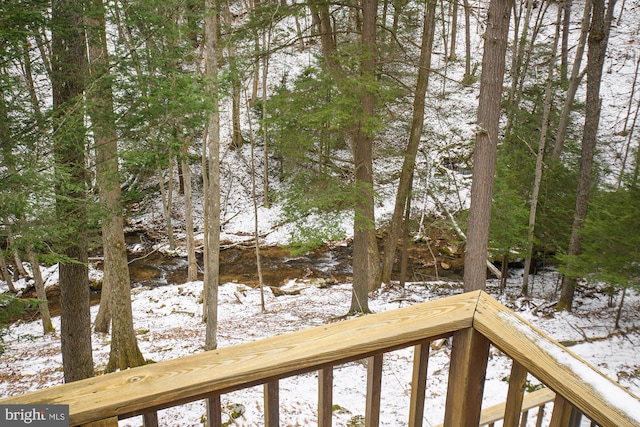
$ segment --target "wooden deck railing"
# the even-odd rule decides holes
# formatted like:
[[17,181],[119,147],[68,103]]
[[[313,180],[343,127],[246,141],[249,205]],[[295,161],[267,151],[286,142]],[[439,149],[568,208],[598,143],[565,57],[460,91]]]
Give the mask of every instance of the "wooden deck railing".
[[518,426],[521,414],[533,400],[523,392],[529,372],[555,393],[550,426],[570,426],[576,413],[583,414],[595,424],[605,427],[640,426],[640,400],[533,327],[483,292],[478,291],[247,343],[75,382],[0,400],[0,404],[69,404],[71,425],[115,425],[115,420],[143,414],[147,426],[158,422],[154,411],[206,398],[210,425],[221,426],[220,395],[262,383],[265,391],[264,426],[273,427],[279,425],[278,379],[318,370],[318,426],[330,426],[332,422],[333,367],[354,360],[367,358],[366,426],[377,426],[379,419],[383,355],[387,352],[404,347],[414,347],[414,360],[407,426],[422,427],[426,390],[427,368],[430,341],[440,338],[453,336],[444,422],[445,427],[478,427],[482,414],[482,395],[490,344],[494,345],[513,360],[507,398],[499,417],[487,422],[503,419],[503,426]]

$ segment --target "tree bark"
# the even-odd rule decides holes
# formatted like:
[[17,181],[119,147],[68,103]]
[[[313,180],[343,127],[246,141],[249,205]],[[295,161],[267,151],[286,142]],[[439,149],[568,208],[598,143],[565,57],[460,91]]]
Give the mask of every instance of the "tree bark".
[[505,60],[512,0],[491,0],[488,11],[487,28],[484,39],[485,44],[482,65],[473,171],[471,191],[471,202],[469,214],[464,266],[464,291],[469,291],[486,288],[486,272],[487,250],[495,169],[498,136],[505,65]]
[[563,15],[562,28],[562,33],[561,56],[560,54],[561,61],[560,74],[561,82],[566,83],[568,78],[568,49],[571,26],[571,20],[572,0],[564,0],[562,11]]
[[331,17],[328,6],[328,2],[317,0],[312,0],[310,3],[310,8],[318,20],[318,24],[320,33],[321,47],[323,56],[327,65],[330,70],[336,70],[338,67],[336,60],[337,47],[331,22]]
[[205,0],[205,74],[209,80],[208,95],[212,98],[214,103],[207,127],[207,134],[208,192],[205,198],[205,202],[208,206],[207,227],[207,255],[205,263],[206,279],[204,284],[206,320],[205,349],[209,350],[217,348],[217,327],[218,319],[217,315],[219,274],[220,226],[220,169],[219,165],[220,133],[220,119],[218,109],[218,87],[217,80],[219,71],[218,66],[219,45],[217,24],[218,6],[216,0]]
[[[568,258],[581,254],[582,239],[580,232],[587,214],[590,195],[593,182],[593,167],[599,123],[601,102],[600,97],[600,89],[605,56],[613,12],[616,0],[609,0],[605,15],[605,0],[593,0],[593,7],[591,23],[588,40],[586,108],[581,150],[579,177],[571,236],[567,253]],[[564,274],[561,289],[561,295],[556,307],[558,311],[564,310],[571,311],[574,297],[576,282],[575,278]]]
[[456,52],[457,32],[458,8],[459,4],[457,0],[452,2],[451,20],[451,24],[450,45],[448,56],[448,61],[455,61],[457,58]]
[[49,310],[46,291],[39,264],[32,247],[26,249],[28,261],[30,262],[35,285],[37,299],[41,302],[38,303],[38,309],[42,317],[43,331],[44,334],[54,333],[55,329],[52,323],[51,316]]
[[567,130],[570,120],[570,116],[574,99],[579,85],[582,79],[583,74],[580,70],[589,28],[592,0],[585,0],[584,9],[581,26],[581,32],[576,49],[574,61],[569,79],[569,83],[562,111],[559,120],[552,157],[555,161],[559,160],[563,150]]
[[418,67],[418,74],[413,106],[413,114],[411,128],[397,191],[393,215],[390,223],[385,245],[382,267],[381,282],[390,283],[398,240],[402,230],[402,220],[405,210],[414,173],[415,161],[423,129],[426,93],[430,75],[432,47],[434,38],[436,0],[429,0],[425,7],[421,51]]
[[472,79],[471,62],[471,36],[470,23],[471,7],[468,0],[463,0],[463,5],[465,21],[465,70],[463,78],[463,84],[470,84]]
[[10,292],[17,294],[18,290],[16,289],[14,284],[10,273],[9,273],[5,258],[4,259],[4,255],[1,250],[0,253],[0,271],[2,274],[2,276],[7,283]]
[[[353,281],[352,297],[350,313],[369,313],[368,300],[368,291],[376,288],[379,270],[375,228],[373,180],[373,138],[371,132],[367,127],[366,122],[374,113],[374,95],[370,89],[364,89],[360,99],[361,103],[362,114],[354,138],[355,185],[356,199],[354,217]],[[361,78],[365,82],[371,82],[375,77],[376,57],[375,40],[377,5],[377,0],[362,0],[362,47],[360,63]]]
[[187,281],[196,281],[198,277],[198,266],[197,262],[194,232],[192,199],[191,170],[187,159],[188,153],[187,145],[185,144],[181,161],[181,167],[183,178],[183,184],[185,211],[185,227],[187,258]]
[[109,359],[106,370],[110,372],[143,365],[145,361],[138,346],[133,323],[128,262],[125,242],[122,212],[117,138],[106,36],[106,26],[104,5],[102,0],[91,0],[91,16],[86,17],[89,52],[90,73],[92,82],[88,105],[88,111],[91,118],[96,154],[96,175],[100,200],[104,205],[106,212],[102,220],[102,239],[104,255],[104,275],[103,286],[106,282],[110,291],[106,301],[112,318],[112,333]]
[[61,347],[65,383],[94,376],[91,340],[91,322],[89,306],[88,260],[87,249],[87,176],[85,166],[85,139],[83,97],[87,64],[83,18],[83,0],[52,0],[52,83],[54,122],[54,140],[56,215],[60,227],[64,227],[60,243],[61,251],[68,259],[59,263],[60,302],[61,310]]
[[542,121],[540,127],[540,136],[537,156],[536,161],[534,181],[530,203],[530,211],[528,227],[527,248],[523,275],[522,292],[525,296],[529,293],[529,272],[531,265],[534,241],[535,226],[539,193],[543,174],[544,158],[549,122],[550,113],[553,100],[553,78],[556,61],[555,60],[560,34],[560,25],[562,9],[558,8],[557,14],[555,38],[550,57],[548,72],[545,91]]

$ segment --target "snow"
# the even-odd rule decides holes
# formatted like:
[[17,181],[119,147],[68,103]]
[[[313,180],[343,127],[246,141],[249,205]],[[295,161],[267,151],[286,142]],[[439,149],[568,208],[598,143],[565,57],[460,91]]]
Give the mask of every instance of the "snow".
[[611,381],[583,360],[577,359],[563,347],[557,345],[524,323],[510,312],[501,312],[497,315],[503,318],[516,328],[522,335],[528,338],[555,360],[558,365],[566,367],[565,371],[576,373],[579,378],[592,387],[600,400],[608,403],[608,406],[613,407],[618,409],[640,424],[640,405],[638,398],[627,393],[624,390],[614,386]]
[[[640,394],[640,362],[635,351],[640,342],[640,296],[633,292],[628,293],[620,331],[612,330],[616,311],[606,306],[606,298],[596,298],[588,293],[579,293],[575,313],[556,313],[534,309],[549,302],[545,297],[555,288],[555,274],[547,273],[536,277],[533,296],[527,300],[518,297],[519,278],[510,279],[506,295],[498,296],[493,282],[489,282],[489,291],[553,338],[581,343],[570,349],[595,366],[606,367],[605,373],[635,394]],[[338,321],[349,310],[351,287],[348,282],[326,288],[311,280],[295,280],[284,286],[300,290],[299,294],[274,296],[269,287],[265,287],[266,312],[260,311],[260,290],[238,283],[226,283],[220,286],[219,346],[223,347]],[[202,281],[153,288],[139,287],[132,289],[134,323],[141,350],[147,359],[158,362],[203,351],[204,325],[201,321],[202,305],[200,300]],[[0,388],[0,396],[10,396],[62,383],[61,358],[59,354],[59,336],[42,336],[40,321],[18,323],[12,326],[6,339],[8,350],[0,359],[0,370],[5,373]],[[410,392],[412,347],[388,353],[384,356],[381,426],[406,425]],[[347,426],[351,419],[365,413],[366,367],[364,361],[356,361],[334,368],[334,426]],[[317,375],[312,373],[281,380],[280,385],[281,425],[301,426],[314,425],[317,419]],[[372,295],[370,305],[375,313],[435,299],[462,291],[457,283],[409,283],[403,290],[397,286],[387,286]],[[428,368],[425,425],[434,425],[443,421],[450,350],[449,344],[439,342],[432,348]],[[222,395],[226,417],[231,413],[230,405],[242,405],[245,412],[230,425],[247,426],[262,426],[263,396],[261,386]],[[485,388],[484,405],[488,406],[505,401],[511,362],[500,351],[492,346]],[[160,411],[161,425],[200,426],[205,407],[201,401]],[[109,354],[109,335],[93,333],[93,347],[96,372],[104,370]],[[640,414],[639,402],[610,393],[608,386],[605,398],[635,414]],[[586,372],[583,365],[568,364],[560,355],[557,360],[580,373]],[[121,426],[140,426],[140,418],[121,421]],[[598,388],[602,379],[585,375],[585,379]],[[59,317],[55,317],[54,324],[59,331]],[[531,376],[530,383],[534,385],[539,382]],[[97,307],[92,307],[92,316],[96,315]]]
[[[495,281],[488,281],[488,291],[520,316],[555,340],[571,345],[571,350],[612,380],[636,395],[640,395],[640,295],[630,290],[626,297],[619,331],[613,328],[617,308],[607,306],[605,293],[597,286],[578,287],[573,313],[553,312],[553,302],[557,294],[557,274],[548,271],[533,279],[531,296],[525,299],[519,295],[520,275],[516,271],[509,280],[506,295],[499,295]],[[265,287],[266,311],[260,311],[260,290],[238,283],[225,283],[220,286],[218,346],[223,347],[338,321],[349,309],[352,286],[348,282],[322,288],[313,282],[300,279],[284,285],[300,289],[300,294],[275,296],[269,287]],[[156,362],[173,359],[202,351],[204,342],[201,295],[202,281],[148,288],[143,286],[132,289],[134,323],[140,347],[145,357]],[[11,326],[5,340],[7,351],[0,358],[0,397],[13,396],[63,383],[59,335],[43,336],[40,321],[21,321]],[[627,9],[612,31],[602,94],[601,138],[617,146],[612,153],[621,152],[622,139],[614,136],[621,131],[638,53],[639,7],[627,1]],[[444,134],[446,147],[437,147],[444,153],[466,152],[473,137],[478,86],[464,87],[454,82],[462,79],[460,64],[449,69],[443,97],[435,92],[430,94],[425,133],[430,145]],[[248,161],[247,153],[226,150],[223,154],[224,194],[222,239],[228,241],[251,241],[254,220],[247,175],[240,175]],[[402,349],[384,355],[381,426],[406,425],[410,392],[412,349]],[[365,411],[366,366],[362,360],[335,367],[334,376],[334,426],[346,426]],[[280,381],[281,425],[294,426],[315,425],[317,418],[317,374],[305,374]],[[429,282],[407,284],[404,290],[390,284],[371,295],[370,307],[376,313],[439,298],[462,291],[457,283]],[[443,421],[450,351],[449,342],[438,342],[432,347],[428,367],[425,426],[435,425]],[[434,203],[418,190],[431,186],[437,178],[456,187],[453,194],[436,194],[447,208],[456,211],[468,206],[468,176],[451,172],[445,177],[433,175],[434,159],[418,157],[427,166],[416,171],[417,212],[432,212]],[[261,426],[263,409],[261,386],[222,395],[225,419],[237,426]],[[615,389],[581,363],[568,361],[557,347],[549,347],[548,351],[598,389],[610,403],[640,418],[639,403]],[[506,396],[511,363],[500,351],[492,347],[488,367],[484,396],[484,407],[503,402]],[[270,208],[259,207],[259,230],[263,246],[287,242],[292,230],[290,225],[281,225],[281,212],[277,205]],[[201,426],[205,408],[202,401],[160,411],[160,424],[179,427]],[[291,81],[296,72],[312,62],[311,52],[295,55],[283,51],[271,60],[272,84],[277,84],[286,73]],[[395,181],[377,187],[376,220],[389,218],[392,210]],[[101,373],[107,365],[110,335],[93,333],[93,350],[96,373]],[[157,222],[163,209],[158,208],[130,223],[143,229]],[[474,18],[473,24],[474,61],[479,61],[481,28]],[[376,164],[376,174],[388,173],[399,164],[390,158]],[[48,287],[58,282],[56,266],[42,271]],[[140,426],[140,417],[121,421],[121,426]],[[405,134],[388,135],[389,140],[405,141]],[[581,6],[575,5],[573,22],[579,20]],[[433,67],[445,67],[441,57],[436,56]],[[203,203],[194,194],[194,206],[197,210]],[[343,227],[348,234],[352,225],[348,217]],[[91,269],[92,279],[99,279],[100,271]],[[548,25],[541,36],[548,36],[553,29]],[[54,317],[54,326],[60,331],[60,318]],[[229,126],[231,119],[223,117],[222,126]],[[619,162],[620,157],[611,154],[610,162]],[[232,410],[243,414],[230,420]],[[17,288],[26,288],[24,281],[17,281]],[[582,87],[577,99],[585,99]],[[530,376],[530,386],[539,382]],[[96,315],[98,307],[92,307],[92,317]],[[434,79],[433,87],[444,84]],[[231,114],[224,107],[220,114]],[[0,283],[0,292],[7,288]],[[133,251],[146,249],[141,245]]]

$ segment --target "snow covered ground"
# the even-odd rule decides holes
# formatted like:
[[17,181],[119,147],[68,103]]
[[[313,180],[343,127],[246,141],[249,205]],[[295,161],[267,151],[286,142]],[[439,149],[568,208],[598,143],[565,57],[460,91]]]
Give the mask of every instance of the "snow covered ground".
[[[553,338],[570,346],[572,350],[636,395],[640,395],[640,296],[632,291],[626,295],[620,330],[614,330],[616,307],[609,307],[605,293],[597,287],[579,287],[573,313],[556,313],[553,308],[558,289],[556,273],[548,272],[534,278],[530,299],[519,297],[519,274],[515,271],[504,296],[498,295],[497,283],[488,282],[488,291],[506,305]],[[325,288],[301,280],[288,285],[303,287],[299,294],[276,296],[267,287],[266,312],[260,312],[260,291],[238,283],[224,283],[220,288],[218,342],[222,347],[337,321],[349,308],[351,287],[348,282]],[[202,351],[205,327],[201,320],[202,305],[200,301],[202,281],[154,288],[137,287],[133,289],[134,322],[141,350],[147,359],[159,362]],[[13,324],[4,340],[8,350],[0,359],[0,397],[12,396],[63,383],[59,336],[43,336],[40,321]],[[612,33],[606,67],[600,135],[615,148],[610,152],[619,153],[625,139],[618,136],[627,106],[638,55],[637,40],[640,29],[636,2],[626,2],[626,10],[616,22]],[[404,426],[407,420],[411,374],[412,350],[404,349],[385,356],[381,421],[382,426]],[[457,146],[468,142],[475,117],[477,87],[463,89],[451,78],[449,103],[438,109],[434,98],[428,123],[436,134],[454,135]],[[334,379],[334,426],[354,426],[358,416],[364,415],[366,368],[363,363],[353,362],[336,368]],[[316,424],[317,378],[313,373],[284,380],[280,382],[281,426],[307,426]],[[462,291],[456,283],[431,282],[409,284],[403,289],[389,285],[371,296],[370,307],[379,312],[439,298]],[[437,425],[443,420],[450,347],[446,344],[432,349],[428,372],[425,426]],[[227,195],[223,238],[232,238],[253,228],[252,205],[241,194],[249,187],[244,176],[226,180],[236,186],[223,189]],[[227,419],[241,404],[244,412],[229,423],[237,426],[260,426],[263,406],[262,388],[255,387],[222,396]],[[505,400],[510,363],[498,350],[492,348],[484,397],[486,406]],[[161,411],[160,425],[180,427],[202,426],[203,402],[194,403]],[[276,244],[287,240],[290,230],[285,227],[272,228],[280,222],[277,206],[271,209],[259,208],[260,234],[268,232],[262,244]],[[105,368],[109,352],[110,335],[93,333],[95,369],[99,373]],[[300,68],[300,58],[288,58],[293,62],[274,61],[274,74],[281,75],[283,70]],[[388,217],[394,199],[384,197],[376,211],[377,218]],[[229,169],[237,169],[237,153],[225,152],[223,160]],[[53,267],[43,273],[49,284],[57,283],[57,273]],[[462,205],[467,203],[466,186],[462,185],[456,195]],[[395,186],[392,182],[388,188],[377,188],[378,194],[392,196]],[[121,426],[140,426],[141,419],[122,420]],[[140,218],[140,227],[144,228],[155,219]],[[438,115],[433,112],[450,110],[457,114]],[[347,217],[344,230],[348,233],[352,227]],[[15,286],[23,289],[27,284],[18,281]],[[59,331],[59,318],[54,318],[54,324]],[[450,69],[449,77],[461,71]],[[479,32],[474,31],[474,40],[479,39]],[[575,9],[576,21],[581,11]],[[542,29],[547,36],[552,30]]]
[[[626,296],[620,331],[613,328],[617,308],[608,306],[606,297],[599,288],[580,288],[574,313],[555,313],[551,303],[555,295],[556,275],[551,271],[535,277],[532,296],[527,299],[519,297],[519,278],[510,279],[506,295],[498,296],[496,283],[489,282],[489,292],[526,319],[555,339],[570,344],[572,350],[635,394],[640,395],[640,359],[636,350],[640,344],[640,296],[632,292]],[[349,308],[351,289],[348,283],[322,288],[313,282],[298,280],[284,285],[301,289],[300,294],[276,296],[266,287],[266,312],[260,311],[260,291],[238,283],[227,283],[220,286],[219,343],[222,347],[337,321]],[[158,362],[202,351],[205,327],[201,320],[202,305],[200,300],[202,281],[154,288],[137,287],[133,291],[134,321],[141,349],[146,358]],[[42,336],[41,323],[33,320],[12,326],[6,339],[8,350],[0,359],[0,396],[6,397],[62,383],[59,336]],[[411,378],[412,349],[404,349],[387,354],[384,362],[381,426],[406,426]],[[359,361],[336,367],[334,378],[334,426],[350,426],[365,411],[366,365]],[[280,381],[281,426],[315,426],[317,418],[317,378],[315,374],[306,374]],[[457,283],[431,282],[409,284],[404,289],[389,285],[372,295],[370,306],[375,313],[462,292]],[[434,425],[443,421],[450,348],[446,343],[432,350],[429,362],[425,426]],[[262,387],[256,387],[224,395],[222,399],[227,419],[240,406],[244,412],[229,425],[262,426],[263,400]],[[505,401],[511,362],[492,347],[485,389],[485,406]],[[160,424],[168,426],[201,426],[205,408],[201,401],[159,412]],[[109,335],[93,333],[94,358],[97,373],[105,368],[109,351]],[[120,421],[122,426],[140,426],[141,418]],[[59,317],[53,321],[59,331]],[[532,386],[538,383],[535,378],[530,378]],[[56,271],[47,271],[54,277]]]

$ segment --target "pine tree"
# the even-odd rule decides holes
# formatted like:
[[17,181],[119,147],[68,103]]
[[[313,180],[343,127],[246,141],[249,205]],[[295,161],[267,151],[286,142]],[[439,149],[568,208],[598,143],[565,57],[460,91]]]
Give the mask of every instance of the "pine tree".
[[58,225],[64,227],[59,240],[60,250],[66,258],[59,265],[60,300],[61,310],[61,335],[62,355],[65,381],[70,382],[93,376],[93,364],[91,340],[91,324],[89,306],[88,259],[88,245],[87,180],[83,98],[87,68],[84,29],[83,0],[52,0],[52,79],[54,120],[54,148],[56,183],[56,210]]

